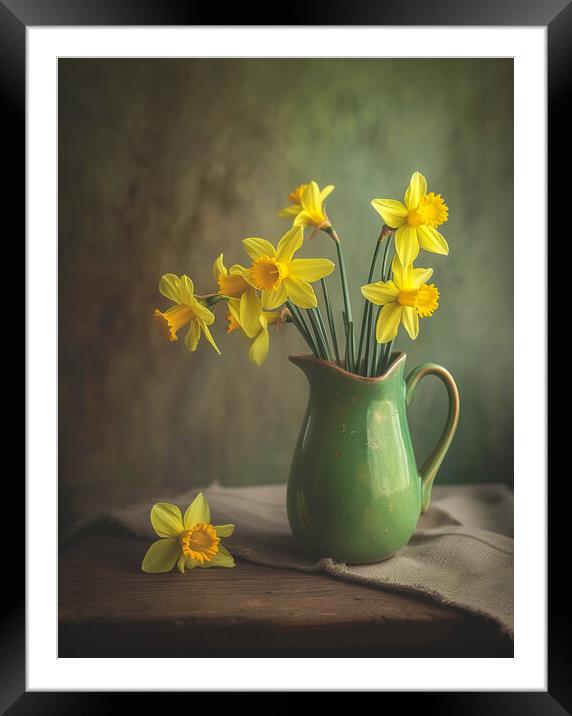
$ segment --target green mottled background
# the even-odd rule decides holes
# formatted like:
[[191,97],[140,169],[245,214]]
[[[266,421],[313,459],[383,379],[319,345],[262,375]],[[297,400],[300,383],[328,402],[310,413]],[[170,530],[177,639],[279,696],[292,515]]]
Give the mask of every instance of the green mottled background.
[[[414,169],[427,175],[430,190],[443,194],[451,216],[442,228],[451,248],[449,258],[422,253],[418,265],[433,265],[442,303],[433,318],[422,321],[420,337],[414,343],[401,331],[397,347],[407,351],[409,369],[424,361],[443,363],[454,375],[460,388],[462,412],[458,433],[437,482],[513,482],[513,71],[512,60],[245,60],[63,60],[59,62],[59,412],[60,524],[64,528],[97,510],[142,496],[146,499],[217,480],[229,485],[285,481],[306,398],[305,377],[287,361],[287,353],[305,350],[291,326],[272,339],[269,361],[259,369],[247,362],[247,344],[238,334],[224,335],[224,311],[219,310],[215,334],[224,355],[220,359],[205,342],[191,355],[181,342],[170,345],[156,333],[151,317],[154,308],[168,306],[156,288],[163,272],[189,273],[201,293],[214,289],[210,267],[221,250],[228,264],[245,260],[240,239],[255,235],[277,241],[289,224],[276,216],[293,186],[311,179],[337,187],[328,201],[328,212],[344,242],[356,315],[361,315],[360,285],[364,283],[381,221],[368,202],[375,197],[401,197]],[[421,462],[436,441],[446,417],[446,392],[438,380],[429,378],[418,391],[409,415],[417,454]],[[304,245],[301,255],[335,255],[331,241],[323,235]]]

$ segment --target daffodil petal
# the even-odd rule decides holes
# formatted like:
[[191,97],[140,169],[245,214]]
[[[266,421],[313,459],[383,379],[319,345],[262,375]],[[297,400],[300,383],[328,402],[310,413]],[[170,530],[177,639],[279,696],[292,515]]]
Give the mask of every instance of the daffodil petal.
[[400,261],[403,266],[410,264],[415,260],[419,252],[419,244],[417,236],[417,231],[416,227],[409,226],[408,224],[404,224],[395,231],[395,244],[397,253]]
[[311,181],[307,186],[303,193],[302,192],[301,201],[302,207],[311,215],[315,216],[321,214],[322,210],[321,204],[319,187],[315,181]]
[[312,217],[308,211],[304,210],[298,213],[294,219],[293,226],[303,226],[301,227],[313,225],[313,221]]
[[379,315],[376,326],[376,338],[379,343],[383,343],[391,341],[396,336],[401,319],[403,307],[396,303],[390,303],[383,306]]
[[221,355],[221,352],[216,344],[212,335],[209,328],[208,328],[207,324],[201,321],[201,327],[205,335],[205,337],[219,355]]
[[195,498],[191,504],[187,509],[183,518],[184,529],[189,530],[199,523],[210,524],[210,509],[207,501],[202,492],[200,492]]
[[182,303],[180,299],[180,284],[179,277],[174,274],[170,273],[162,276],[159,283],[159,290],[161,294],[178,304]]
[[395,302],[399,292],[399,290],[392,280],[385,282],[378,282],[362,286],[361,289],[363,296],[371,302],[378,305],[383,305],[391,302]]
[[269,335],[268,330],[262,329],[252,343],[250,347],[248,356],[250,361],[259,366],[266,360],[269,349]]
[[286,287],[289,299],[297,306],[301,308],[313,308],[317,306],[317,299],[314,291],[310,283],[300,279],[289,276],[284,282]]
[[253,261],[262,256],[276,257],[276,252],[272,244],[268,241],[261,238],[254,237],[252,238],[247,238],[243,240],[243,245],[247,253]]
[[294,253],[299,249],[303,242],[303,228],[300,226],[294,226],[281,238],[277,246],[276,253],[277,260],[286,263],[290,262]]
[[282,282],[277,289],[270,291],[262,291],[262,304],[264,308],[269,309],[276,308],[285,302],[288,296],[286,286],[284,282]]
[[180,551],[179,540],[171,538],[158,540],[151,544],[144,557],[141,568],[144,572],[151,573],[161,573],[170,571],[177,561]]
[[415,172],[412,176],[404,197],[405,204],[408,210],[415,209],[418,207],[422,197],[426,195],[427,191],[427,183],[425,178],[420,172]]
[[273,324],[278,320],[280,313],[278,312],[263,311],[262,316],[266,321],[267,325],[269,325]]
[[281,217],[286,217],[295,216],[302,210],[302,206],[294,204],[296,205],[290,205],[282,209],[277,215]]
[[214,280],[218,283],[220,277],[227,275],[227,270],[224,264],[223,253],[221,253],[215,260],[213,264],[213,274]]
[[407,210],[403,203],[399,201],[390,199],[375,199],[371,201],[372,207],[380,214],[385,224],[391,228],[397,228],[404,224],[407,216]]
[[187,305],[192,305],[195,300],[194,297],[194,286],[192,280],[187,276],[183,274],[180,278],[180,293],[181,303]]
[[204,566],[205,568],[214,567],[222,567],[231,568],[235,566],[235,562],[232,556],[224,546],[219,543],[218,547],[218,551],[214,558],[209,562],[205,562]]
[[412,288],[419,288],[423,284],[427,282],[431,277],[433,273],[433,268],[416,268],[410,271],[410,280]]
[[183,521],[179,507],[170,503],[161,503],[154,504],[151,510],[150,517],[151,523],[155,531],[159,536],[164,538],[175,537],[183,530]]
[[249,338],[253,338],[260,330],[260,318],[262,310],[261,300],[254,289],[250,289],[243,292],[240,298],[239,311],[239,322],[244,332]]
[[444,255],[448,255],[449,249],[447,242],[443,236],[433,227],[425,225],[417,227],[420,246],[425,250],[434,253]]
[[333,185],[328,185],[321,190],[320,195],[320,201],[322,204],[335,188],[335,186]]
[[311,259],[295,259],[289,263],[289,275],[295,278],[310,282],[316,281],[329,275],[333,272],[335,265],[331,260],[323,258],[315,258]]
[[189,351],[194,352],[198,345],[200,339],[201,333],[201,324],[199,320],[191,320],[189,329],[185,337],[185,345]]
[[177,560],[177,568],[182,575],[185,571],[185,563],[186,559],[185,555],[181,554]]
[[415,340],[419,331],[419,318],[417,309],[413,307],[407,306],[403,308],[401,320],[411,339]]
[[200,303],[197,299],[193,299],[191,306],[196,317],[208,325],[210,325],[215,322],[215,317],[213,313],[205,306]]
[[235,528],[235,524],[227,524],[223,525],[214,526],[216,533],[219,538],[231,536],[234,532]]

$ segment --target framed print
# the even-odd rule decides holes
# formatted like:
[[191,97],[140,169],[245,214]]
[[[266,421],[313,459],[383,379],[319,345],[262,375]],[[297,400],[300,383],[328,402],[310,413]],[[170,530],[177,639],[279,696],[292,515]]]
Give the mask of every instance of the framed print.
[[[71,692],[140,691],[431,691],[440,712],[459,713],[469,698],[473,712],[563,713],[571,709],[566,605],[556,564],[549,569],[555,585],[547,599],[546,317],[547,220],[562,213],[564,184],[547,181],[547,129],[550,133],[551,173],[562,162],[569,135],[559,125],[569,84],[571,6],[479,6],[383,8],[333,9],[303,26],[213,25],[178,3],[121,5],[2,1],[0,14],[7,120],[16,177],[26,175],[27,384],[26,593],[5,612],[2,705],[10,711],[102,709],[104,697]],[[565,543],[564,523],[550,515],[551,544]],[[11,206],[25,207],[21,181],[9,185]]]

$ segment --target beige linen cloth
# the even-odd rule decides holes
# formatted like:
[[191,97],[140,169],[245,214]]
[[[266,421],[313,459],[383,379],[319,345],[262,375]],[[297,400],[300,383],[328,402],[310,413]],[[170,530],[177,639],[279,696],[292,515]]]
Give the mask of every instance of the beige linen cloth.
[[[215,524],[235,523],[235,534],[224,543],[234,555],[258,564],[307,572],[319,572],[374,587],[418,593],[498,623],[503,632],[513,635],[513,495],[505,486],[495,485],[435,486],[430,510],[420,518],[417,529],[410,541],[396,556],[384,562],[355,566],[348,565],[325,558],[315,561],[304,554],[291,534],[286,515],[286,485],[229,488],[216,484],[202,489],[210,505],[212,518]],[[149,520],[150,504],[146,503],[115,510],[106,516],[139,536],[157,540]],[[184,511],[201,488],[177,496],[159,495],[154,501],[178,504]]]

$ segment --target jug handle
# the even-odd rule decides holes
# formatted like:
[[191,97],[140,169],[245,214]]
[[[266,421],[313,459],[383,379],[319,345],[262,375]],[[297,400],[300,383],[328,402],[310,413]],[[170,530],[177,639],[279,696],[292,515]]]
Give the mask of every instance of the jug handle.
[[413,370],[405,380],[406,392],[406,403],[408,408],[419,381],[427,375],[435,375],[441,379],[447,388],[449,400],[449,411],[446,426],[437,444],[419,471],[422,482],[422,513],[427,511],[430,503],[432,486],[439,468],[450,446],[459,421],[460,402],[458,389],[452,376],[446,369],[439,365],[425,362]]

